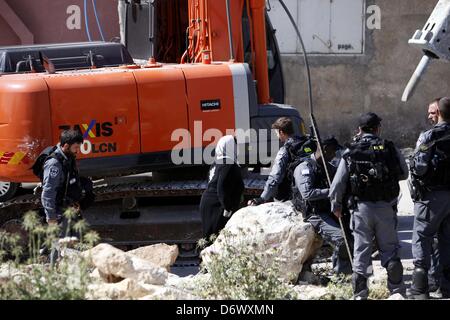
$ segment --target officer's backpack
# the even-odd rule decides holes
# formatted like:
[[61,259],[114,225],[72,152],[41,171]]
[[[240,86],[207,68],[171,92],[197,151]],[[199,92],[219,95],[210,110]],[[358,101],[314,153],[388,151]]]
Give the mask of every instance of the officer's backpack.
[[34,174],[35,175],[42,181],[43,179],[44,165],[46,161],[54,152],[57,148],[57,146],[49,146],[42,151],[31,168]]
[[420,146],[420,151],[426,152],[431,148],[431,157],[428,170],[424,178],[424,182],[426,186],[434,187],[443,186],[450,187],[450,127],[445,127],[443,128],[436,128],[432,130],[431,142]]
[[398,181],[401,171],[400,164],[394,144],[392,142],[378,138],[374,139],[363,139],[350,145],[349,150],[344,156],[349,170],[350,178],[350,191],[356,200],[365,201],[390,201],[397,197],[400,191]]
[[278,188],[277,199],[280,200],[288,200],[292,198],[292,192],[293,174],[296,167],[302,162],[304,158],[309,156],[316,151],[316,143],[314,139],[308,136],[297,137],[291,142],[286,143],[285,147],[287,151],[288,155],[288,160],[287,169],[283,180]]

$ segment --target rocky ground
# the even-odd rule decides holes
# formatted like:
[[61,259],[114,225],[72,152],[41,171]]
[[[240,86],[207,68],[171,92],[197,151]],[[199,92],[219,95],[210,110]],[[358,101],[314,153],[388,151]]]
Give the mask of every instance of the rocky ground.
[[[214,243],[201,252],[202,260],[207,271],[218,269],[214,263],[220,257],[232,257],[242,255],[244,260],[238,262],[247,261],[249,269],[254,261],[251,256],[259,256],[259,263],[270,266],[277,262],[276,277],[297,294],[295,299],[350,299],[352,294],[349,278],[333,276],[331,270],[331,248],[323,245],[321,239],[316,236],[310,224],[304,223],[302,217],[294,212],[290,204],[276,203],[270,203],[254,207],[246,207],[236,212]],[[106,244],[100,244],[92,249],[82,253],[68,250],[67,255],[82,255],[87,261],[92,271],[91,275],[92,282],[89,286],[87,299],[197,299],[220,298],[220,289],[215,297],[204,296],[201,288],[208,288],[215,277],[208,271],[185,276],[175,275],[175,269],[171,269],[178,256],[178,247],[160,244],[125,252]],[[410,285],[413,268],[411,250],[411,242],[413,219],[413,204],[410,197],[406,181],[402,181],[400,201],[398,208],[398,233],[401,244],[400,252],[404,269],[406,286]],[[386,286],[386,271],[382,268],[378,259],[374,255],[373,268],[373,276],[368,280],[372,299],[389,299],[400,300],[405,298],[399,295],[389,296]],[[15,269],[3,264],[0,268],[0,282],[9,280],[14,277]],[[313,257],[315,256],[309,272],[303,265]],[[245,263],[243,269],[237,271],[243,273],[246,268]],[[236,276],[231,272],[229,276]]]

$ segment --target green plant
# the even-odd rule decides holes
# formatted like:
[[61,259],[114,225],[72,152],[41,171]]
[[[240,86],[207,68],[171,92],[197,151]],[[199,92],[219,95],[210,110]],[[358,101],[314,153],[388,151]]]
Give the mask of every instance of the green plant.
[[384,280],[380,282],[376,282],[370,285],[369,286],[369,299],[378,300],[385,299],[389,298],[390,294],[390,293],[387,287],[387,279],[384,279]]
[[326,300],[348,300],[353,298],[353,292],[351,282],[351,275],[339,275],[330,278],[330,282],[328,283],[327,288],[329,292],[324,298]]
[[217,240],[220,244],[222,249],[220,253],[210,252],[208,264],[202,263],[202,272],[208,272],[210,275],[210,280],[202,283],[197,287],[196,294],[202,298],[223,299],[248,299],[255,300],[294,299],[298,296],[293,289],[279,277],[280,273],[280,264],[276,257],[278,253],[276,249],[262,252],[256,250],[257,244],[253,236],[253,241],[248,242],[243,239],[249,239],[248,234],[250,230],[242,230],[239,236],[234,235],[225,229]]
[[[55,300],[76,299],[84,299],[90,279],[88,264],[78,251],[69,248],[71,241],[61,241],[60,237],[63,233],[58,225],[43,225],[35,212],[28,212],[23,219],[23,227],[27,232],[28,248],[20,247],[18,236],[0,232],[0,262],[12,256],[14,260],[11,277],[7,282],[0,283],[0,299],[32,300],[37,299]],[[74,247],[79,250],[90,249],[99,239],[98,235],[94,232],[87,232],[88,225],[82,220],[73,223],[76,216],[72,210],[67,210],[65,214],[66,222],[64,235],[68,236],[74,233],[78,234],[80,240]],[[50,252],[57,250],[60,256],[55,264],[49,264],[47,259],[40,252],[44,246]],[[27,263],[20,263],[22,254],[27,252],[28,258]]]

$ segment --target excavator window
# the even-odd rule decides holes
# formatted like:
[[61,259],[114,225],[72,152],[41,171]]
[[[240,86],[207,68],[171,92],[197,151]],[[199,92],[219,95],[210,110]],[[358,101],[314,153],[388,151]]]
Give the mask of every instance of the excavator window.
[[138,2],[134,1],[127,3],[126,24],[126,45],[133,58],[146,60],[152,56],[159,62],[168,63],[179,63],[186,47],[186,27],[189,25],[188,20],[188,0],[155,0],[152,5],[147,1],[142,1]]

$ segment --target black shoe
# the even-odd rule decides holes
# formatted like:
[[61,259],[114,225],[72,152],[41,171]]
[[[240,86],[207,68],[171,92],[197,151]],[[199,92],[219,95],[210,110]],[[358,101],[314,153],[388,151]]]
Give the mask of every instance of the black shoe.
[[436,292],[439,290],[439,286],[436,284],[430,284],[428,290],[429,293]]
[[415,267],[412,276],[412,283],[411,288],[407,291],[407,295],[408,299],[415,300],[420,300],[429,299],[429,295],[428,276],[427,277],[428,272],[426,269],[419,267]]
[[427,291],[426,293],[418,292],[412,289],[408,289],[406,292],[406,295],[409,300],[428,300],[429,298],[429,294]]
[[437,289],[433,291],[429,291],[429,294],[430,298],[435,299],[441,299],[445,298],[443,293],[442,293],[440,288],[437,288]]
[[367,284],[367,278],[362,275],[355,273],[353,273],[352,278],[353,298],[355,300],[367,300],[369,294],[369,290]]

